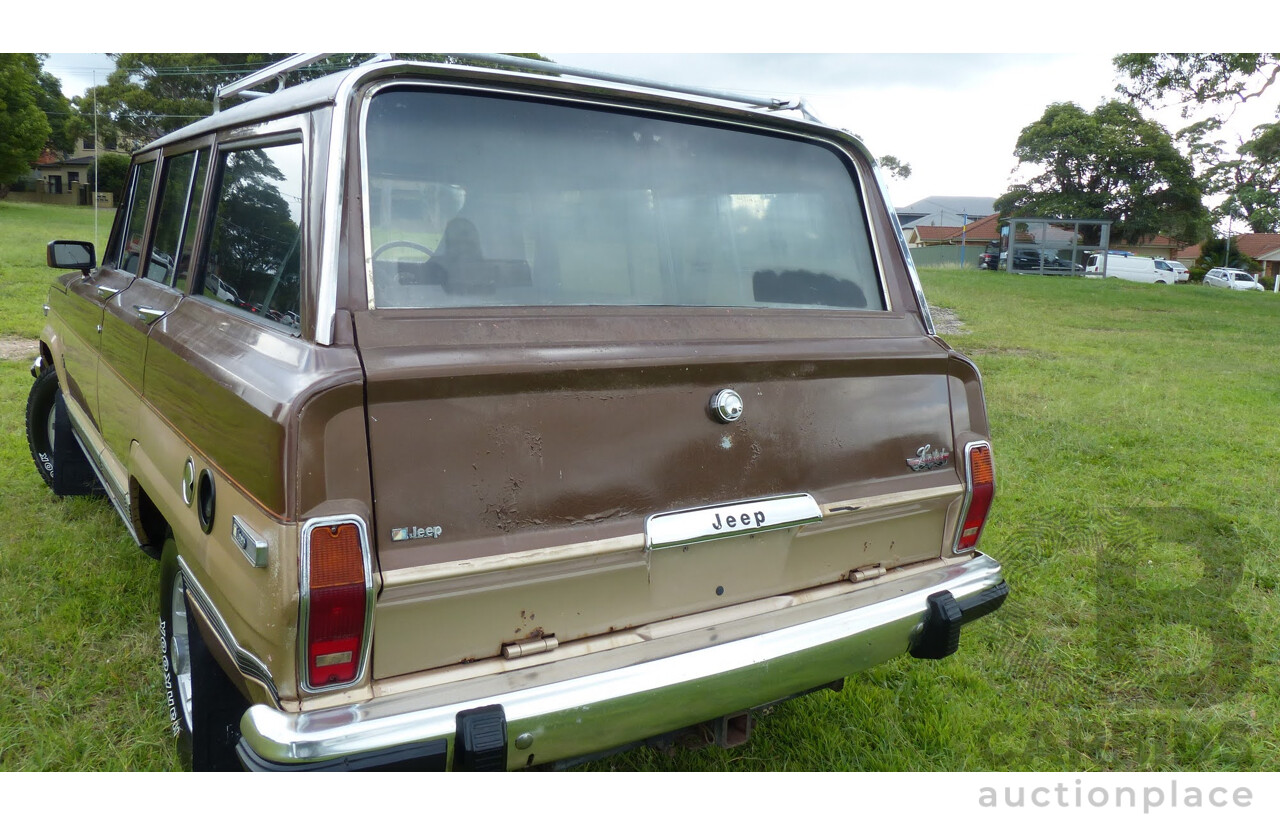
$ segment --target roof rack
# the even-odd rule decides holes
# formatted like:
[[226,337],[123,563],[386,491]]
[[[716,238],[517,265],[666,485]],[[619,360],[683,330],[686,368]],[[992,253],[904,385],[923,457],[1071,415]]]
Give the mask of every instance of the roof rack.
[[[807,121],[822,122],[808,110],[804,99],[788,99],[750,95],[679,84],[673,84],[590,69],[572,67],[556,63],[502,54],[482,53],[448,53],[445,57],[477,60],[504,67],[545,73],[551,71],[558,75],[589,79],[737,103],[769,110],[793,110],[799,112]],[[217,86],[214,104],[215,112],[219,109],[221,101],[235,96],[252,97],[266,96],[271,92],[255,91],[252,88],[276,79],[277,91],[284,87],[285,76],[290,72],[314,64],[335,53],[299,53],[228,84]],[[373,63],[393,59],[394,55],[384,52],[365,63]]]
[[217,86],[215,94],[214,111],[219,112],[221,101],[236,96],[253,98],[267,96],[270,92],[252,91],[252,88],[274,79],[277,83],[277,91],[284,87],[285,76],[291,71],[311,65],[332,55],[334,53],[299,53],[268,66],[231,83]]

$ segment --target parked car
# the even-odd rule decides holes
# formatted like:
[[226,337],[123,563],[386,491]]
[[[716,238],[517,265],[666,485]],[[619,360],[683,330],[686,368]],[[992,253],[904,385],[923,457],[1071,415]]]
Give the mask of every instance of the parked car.
[[1189,279],[1189,271],[1187,267],[1178,261],[1172,261],[1158,258],[1154,260],[1156,268],[1163,271],[1172,273],[1173,278],[1175,283],[1186,283]]
[[1104,267],[1103,255],[1095,253],[1091,255],[1085,270],[1086,276],[1101,277],[1111,277],[1143,283],[1169,284],[1174,282],[1173,272],[1157,269],[1155,259],[1141,256],[1107,254]]
[[983,253],[979,256],[978,269],[994,271],[1000,268],[1001,257],[999,251],[988,251]]
[[[679,93],[556,64],[556,76],[519,71],[537,62],[489,55],[489,69],[383,60],[254,97],[151,143],[134,154],[122,204],[101,257],[89,242],[51,241],[46,261],[67,271],[52,284],[26,413],[35,466],[57,495],[105,493],[142,549],[157,558],[164,701],[184,758],[194,769],[510,769],[557,764],[698,726],[723,747],[745,742],[758,710],[902,654],[937,659],[957,651],[962,626],[998,608],[1008,591],[1000,565],[978,550],[995,487],[988,419],[977,367],[940,339],[869,152],[852,134],[801,117],[795,104]],[[222,98],[275,82],[301,58],[227,85]],[[135,270],[159,252],[177,264],[153,281]]]
[[1217,267],[1206,272],[1203,281],[1205,285],[1245,291],[1265,291],[1261,284],[1249,273],[1243,270],[1230,268]]
[[1038,250],[1022,249],[1015,249],[1012,261],[1011,269],[1016,271],[1039,270],[1041,265],[1041,254]]
[[1051,272],[1055,273],[1065,272],[1073,274],[1083,272],[1084,268],[1081,264],[1076,264],[1069,260],[1045,253],[1043,257],[1043,269],[1047,272]]

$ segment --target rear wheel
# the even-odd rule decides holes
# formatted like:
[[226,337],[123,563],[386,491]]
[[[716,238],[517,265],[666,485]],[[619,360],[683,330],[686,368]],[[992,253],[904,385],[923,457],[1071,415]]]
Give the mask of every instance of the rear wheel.
[[176,541],[171,536],[166,538],[161,557],[160,592],[160,620],[165,694],[171,729],[178,741],[179,754],[185,768],[197,771],[228,771],[242,768],[234,750],[239,737],[239,720],[247,704],[214,659],[202,635],[188,596],[186,580],[179,565]]
[[59,390],[56,372],[48,368],[36,378],[28,397],[26,413],[26,430],[31,456],[42,479],[52,489],[54,477],[55,414],[57,397]]

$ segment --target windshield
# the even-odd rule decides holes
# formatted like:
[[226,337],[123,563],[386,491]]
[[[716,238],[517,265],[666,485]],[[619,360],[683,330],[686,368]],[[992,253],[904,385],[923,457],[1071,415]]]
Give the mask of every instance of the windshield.
[[848,160],[825,144],[769,134],[578,106],[398,87],[375,95],[365,121],[367,201],[373,299],[376,307],[599,305],[885,308],[860,198]]

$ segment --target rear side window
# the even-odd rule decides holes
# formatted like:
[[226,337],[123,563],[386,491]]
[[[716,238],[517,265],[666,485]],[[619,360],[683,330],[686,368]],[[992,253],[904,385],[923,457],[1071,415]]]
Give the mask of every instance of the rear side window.
[[119,269],[136,275],[139,271],[139,262],[144,240],[144,233],[148,206],[154,179],[156,162],[151,161],[135,165],[129,209],[121,242],[122,246],[118,264]]
[[826,144],[781,135],[645,115],[542,102],[420,90],[391,89],[378,94],[369,105],[365,121],[368,241],[375,306],[387,307],[558,305],[796,307],[883,310],[885,306],[858,187],[848,159]]
[[202,295],[296,333],[300,325],[300,257],[303,156],[300,142],[278,145],[231,149],[220,154],[214,218],[207,248]]

